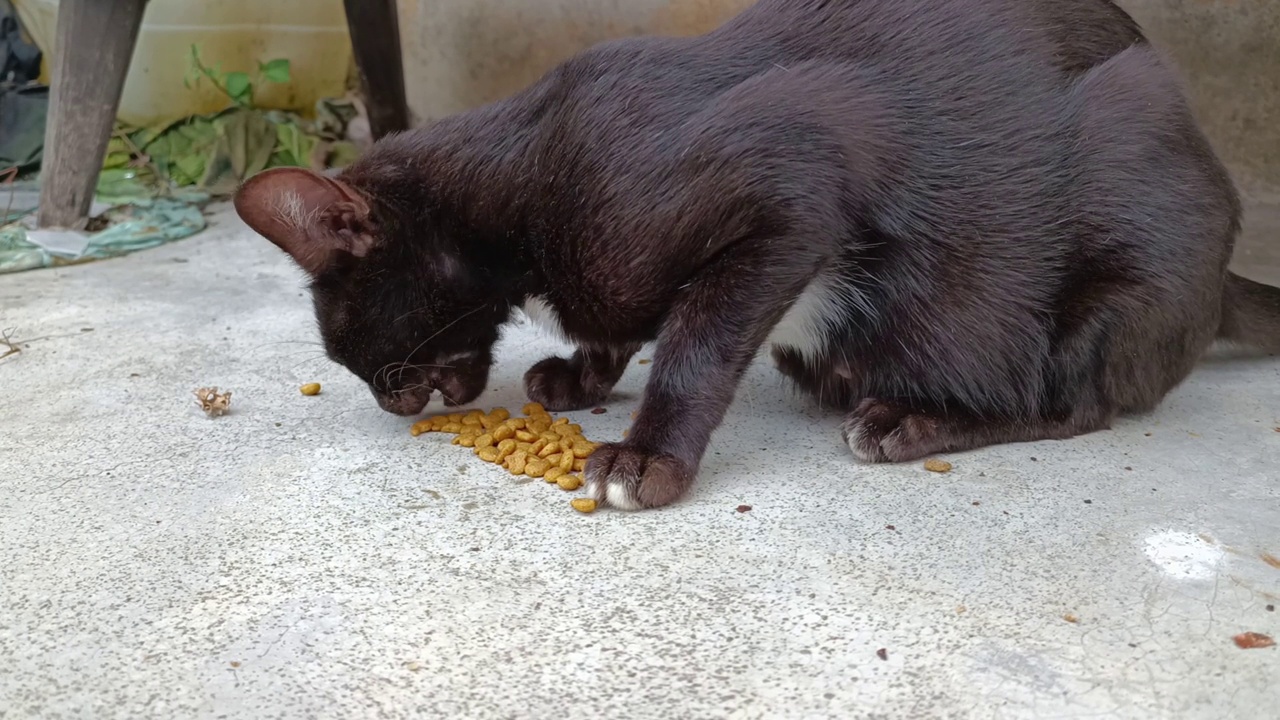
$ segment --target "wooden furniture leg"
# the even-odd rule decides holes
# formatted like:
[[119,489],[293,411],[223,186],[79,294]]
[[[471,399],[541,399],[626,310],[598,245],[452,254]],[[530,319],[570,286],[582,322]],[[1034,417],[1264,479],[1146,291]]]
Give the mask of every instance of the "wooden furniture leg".
[[41,227],[84,227],[113,127],[122,92],[147,0],[61,0],[57,20],[57,39],[51,63],[52,74],[49,109],[42,164],[38,222]]
[[409,127],[409,116],[406,98],[396,0],[344,0],[348,26],[355,58],[360,74],[372,135],[376,139],[390,133],[404,130]]

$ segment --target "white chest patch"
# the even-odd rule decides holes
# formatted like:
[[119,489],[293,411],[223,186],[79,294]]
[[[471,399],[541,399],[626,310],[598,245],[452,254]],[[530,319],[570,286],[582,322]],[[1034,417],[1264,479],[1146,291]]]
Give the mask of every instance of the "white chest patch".
[[849,282],[829,275],[822,275],[809,284],[768,336],[767,344],[790,347],[809,359],[821,357],[827,350],[829,329],[834,321],[849,313],[852,306],[863,312],[870,312],[869,304],[860,290]]
[[557,313],[541,296],[534,296],[525,301],[521,309],[533,324],[553,335],[556,339],[565,340],[566,336]]

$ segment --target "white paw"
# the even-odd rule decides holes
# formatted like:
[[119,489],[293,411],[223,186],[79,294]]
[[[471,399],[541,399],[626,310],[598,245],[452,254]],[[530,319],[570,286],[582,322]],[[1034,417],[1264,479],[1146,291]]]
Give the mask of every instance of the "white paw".
[[611,507],[622,510],[631,511],[641,509],[641,505],[637,502],[627,485],[618,482],[602,484],[596,481],[589,480],[585,487],[587,495]]

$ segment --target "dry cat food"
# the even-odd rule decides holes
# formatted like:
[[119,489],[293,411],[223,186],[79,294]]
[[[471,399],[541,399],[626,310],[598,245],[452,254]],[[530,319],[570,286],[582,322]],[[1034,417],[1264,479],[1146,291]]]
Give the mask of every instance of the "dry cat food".
[[301,394],[305,396],[314,396],[319,394],[321,390],[321,385],[318,383],[308,383],[301,386],[300,389]]
[[594,499],[586,498],[578,498],[571,501],[571,506],[576,510],[587,515],[596,509],[596,502]]
[[580,425],[570,422],[568,418],[553,418],[539,403],[529,403],[522,408],[523,417],[513,417],[506,408],[496,408],[487,413],[478,410],[436,416],[419,421],[410,428],[414,436],[430,432],[455,433],[453,444],[474,449],[473,453],[483,461],[500,465],[513,474],[542,479],[567,491],[578,490],[583,484],[581,473],[585,468],[586,460],[599,444],[584,438]]
[[194,393],[202,410],[210,417],[216,417],[228,411],[231,397],[231,391],[219,392],[217,387],[195,389]]
[[937,459],[930,459],[925,461],[924,468],[928,471],[936,473],[945,473],[950,472],[953,468],[952,463]]

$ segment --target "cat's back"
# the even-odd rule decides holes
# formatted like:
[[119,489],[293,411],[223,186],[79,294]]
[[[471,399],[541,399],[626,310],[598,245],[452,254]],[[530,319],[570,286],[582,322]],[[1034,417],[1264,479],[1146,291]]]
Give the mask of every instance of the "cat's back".
[[1056,84],[1056,79],[1084,73],[1125,49],[1145,41],[1136,23],[1111,0],[762,0],[712,32],[692,38],[645,36],[604,42],[583,51],[558,66],[540,81],[536,96],[543,110],[539,115],[545,148],[611,146],[624,155],[645,146],[657,148],[671,140],[667,135],[737,85],[757,75],[801,62],[828,61],[877,67],[899,76],[961,85],[969,81]]
[[725,47],[748,47],[754,52],[805,60],[825,58],[859,62],[892,63],[896,60],[962,62],[991,54],[1013,54],[1044,63],[1069,74],[1084,72],[1136,43],[1146,42],[1137,23],[1112,0],[762,0],[707,36],[709,40]]

